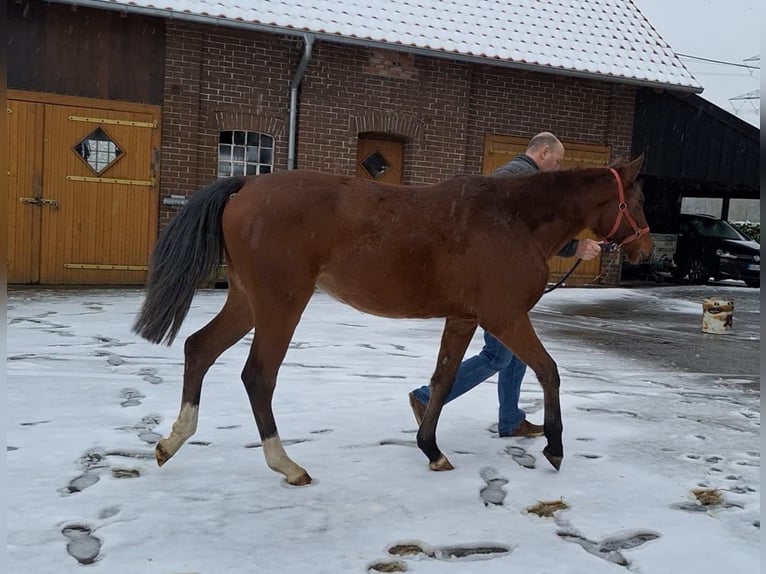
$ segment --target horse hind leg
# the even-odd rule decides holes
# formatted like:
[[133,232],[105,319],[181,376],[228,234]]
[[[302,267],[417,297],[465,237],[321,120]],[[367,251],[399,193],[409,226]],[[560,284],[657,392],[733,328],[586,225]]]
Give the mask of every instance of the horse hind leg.
[[209,368],[223,352],[242,338],[253,326],[252,316],[245,293],[230,282],[230,286],[226,302],[215,318],[202,328],[188,337],[185,342],[184,351],[185,359],[184,364],[183,387],[180,411],[169,436],[160,440],[155,447],[155,456],[159,466],[164,465],[196,431],[203,378]]
[[451,390],[464,355],[477,326],[475,321],[452,319],[446,319],[436,368],[430,382],[430,398],[417,434],[417,443],[419,447],[429,459],[429,469],[436,471],[446,471],[454,468],[446,457],[437,446],[435,434],[439,417],[445,401]]

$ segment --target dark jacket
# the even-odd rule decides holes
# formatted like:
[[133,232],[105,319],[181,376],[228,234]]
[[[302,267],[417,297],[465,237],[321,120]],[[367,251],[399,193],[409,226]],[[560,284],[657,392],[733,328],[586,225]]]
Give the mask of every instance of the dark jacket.
[[[492,174],[493,177],[518,176],[533,174],[539,172],[540,170],[535,161],[528,155],[522,153],[510,161],[494,170]],[[573,239],[564,246],[556,255],[560,257],[570,257],[574,256],[579,242],[577,239]]]

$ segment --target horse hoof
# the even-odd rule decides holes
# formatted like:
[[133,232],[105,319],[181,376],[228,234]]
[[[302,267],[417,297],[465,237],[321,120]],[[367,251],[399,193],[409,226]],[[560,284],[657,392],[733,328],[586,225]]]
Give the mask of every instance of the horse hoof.
[[155,456],[158,466],[161,467],[172,457],[172,454],[168,453],[164,448],[161,441],[155,446]]
[[293,479],[285,478],[289,485],[296,486],[304,486],[308,485],[312,483],[312,479],[308,474],[304,472],[304,473]]
[[551,454],[544,449],[543,453],[546,458],[554,468],[558,471],[560,467],[563,460],[563,456]]
[[454,467],[443,454],[438,460],[430,463],[429,466],[431,470],[436,471],[449,471],[454,469]]

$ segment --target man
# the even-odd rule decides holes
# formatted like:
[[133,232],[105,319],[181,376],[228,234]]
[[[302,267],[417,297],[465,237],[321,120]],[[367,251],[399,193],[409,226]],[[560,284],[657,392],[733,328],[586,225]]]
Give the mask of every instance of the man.
[[[522,380],[527,366],[521,361],[495,337],[484,331],[485,346],[479,354],[463,361],[460,366],[452,390],[446,399],[445,404],[460,396],[498,372],[498,397],[499,401],[498,434],[502,437],[528,437],[543,435],[543,426],[530,423],[518,405]],[[525,152],[494,171],[492,176],[519,176],[558,169],[564,156],[564,145],[550,132],[541,132],[531,139]],[[569,242],[557,255],[563,257],[575,256],[584,260],[591,260],[601,252],[599,243],[588,238]],[[429,386],[422,386],[409,393],[409,401],[418,424],[420,424],[430,395]]]

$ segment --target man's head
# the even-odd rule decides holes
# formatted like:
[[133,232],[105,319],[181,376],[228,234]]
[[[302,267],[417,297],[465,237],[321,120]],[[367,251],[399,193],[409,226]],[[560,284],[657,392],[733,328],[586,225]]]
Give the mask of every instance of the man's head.
[[534,136],[530,141],[525,153],[534,160],[540,170],[544,172],[558,169],[564,156],[564,147],[555,135],[549,132],[543,132]]

